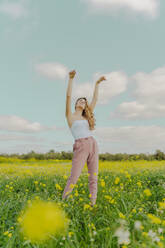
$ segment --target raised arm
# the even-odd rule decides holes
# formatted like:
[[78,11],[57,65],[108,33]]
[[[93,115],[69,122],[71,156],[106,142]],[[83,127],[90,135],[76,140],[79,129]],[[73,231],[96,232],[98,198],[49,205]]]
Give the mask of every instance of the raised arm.
[[98,99],[98,88],[101,81],[106,80],[106,78],[105,77],[101,77],[97,82],[96,80],[95,87],[92,100],[89,106],[90,106],[91,110],[93,111],[95,107],[96,103]]
[[99,85],[98,80],[95,84],[94,92],[93,95],[92,100],[89,106],[90,106],[90,107],[92,111],[92,113],[94,109],[97,101],[98,99],[98,89]]
[[74,70],[70,72],[69,73],[69,79],[68,86],[66,94],[66,107],[65,116],[67,117],[71,117],[72,112],[71,111],[71,102],[72,86],[73,79],[74,77],[76,72]]

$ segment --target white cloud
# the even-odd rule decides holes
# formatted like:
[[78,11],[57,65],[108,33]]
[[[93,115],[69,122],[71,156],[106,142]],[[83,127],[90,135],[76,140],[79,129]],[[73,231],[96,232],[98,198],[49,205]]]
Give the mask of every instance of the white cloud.
[[91,100],[93,95],[95,84],[95,83],[101,76],[105,76],[106,80],[101,82],[99,86],[98,100],[97,104],[105,104],[109,103],[110,99],[113,97],[118,95],[122,93],[126,90],[127,86],[128,79],[125,73],[118,71],[117,72],[105,73],[95,73],[93,77],[92,81],[94,81],[93,83],[89,82],[80,84],[74,84],[73,87],[73,98],[76,99],[79,97],[86,96],[89,101],[89,99]]
[[141,101],[148,102],[153,102],[153,100],[156,104],[158,102],[164,104],[165,104],[165,97],[164,99],[165,91],[165,67],[161,67],[163,68],[159,68],[148,74],[143,72],[136,73],[132,78],[132,80],[134,80],[136,85],[137,85],[134,95],[136,97]]
[[27,5],[28,1],[27,0],[21,1],[14,1],[16,2],[10,1],[3,1],[0,5],[0,13],[2,13],[14,19],[17,19],[27,17],[29,14],[28,6]]
[[49,79],[54,80],[58,79],[60,80],[64,80],[66,77],[68,73],[68,68],[63,65],[59,63],[47,62],[46,63],[42,63],[38,64],[35,65],[35,69],[39,74],[44,76],[48,78]]
[[[124,72],[120,71],[113,71],[115,72],[107,73],[102,73],[98,72],[94,74],[92,79],[90,82],[78,83],[77,82],[77,78],[80,76],[76,74],[76,75],[73,81],[74,81],[72,85],[72,97],[75,101],[78,97],[86,96],[88,100],[91,100],[93,95],[95,84],[95,83],[101,76],[105,76],[106,80],[101,82],[99,86],[98,103],[99,104],[107,104],[110,100],[113,97],[118,95],[122,93],[126,90],[128,81],[128,78]],[[43,63],[39,63],[34,65],[35,69],[40,75],[44,76],[49,79],[54,80],[68,80],[69,78],[69,69],[63,65],[59,63],[54,63],[47,62]]]
[[84,2],[88,4],[90,13],[91,12],[99,12],[103,11],[104,12],[115,13],[119,11],[120,10],[129,10],[130,12],[137,13],[141,13],[149,16],[153,18],[154,18],[158,15],[159,7],[159,0],[81,0],[81,2]]
[[135,87],[135,88],[132,93],[132,95],[136,100],[128,102],[124,102],[119,105],[116,109],[114,113],[111,114],[111,118],[118,118],[134,120],[137,119],[149,119],[156,118],[165,117],[165,67],[164,67],[156,69],[152,72],[147,74],[148,73],[141,72],[137,73],[130,78]]
[[149,126],[134,126],[112,127],[97,127],[95,131],[93,131],[94,136],[98,137],[99,141],[99,147],[100,152],[106,151],[112,153],[116,153],[118,152],[125,153],[123,152],[130,153],[151,152],[153,152],[152,153],[156,151],[156,149],[164,150],[165,152],[165,127],[164,127],[153,125]]
[[23,132],[38,132],[52,130],[60,130],[64,128],[58,128],[55,126],[50,127],[43,125],[42,125],[38,122],[31,122],[28,120],[24,119],[24,118],[13,115],[0,115],[0,130],[10,131]]

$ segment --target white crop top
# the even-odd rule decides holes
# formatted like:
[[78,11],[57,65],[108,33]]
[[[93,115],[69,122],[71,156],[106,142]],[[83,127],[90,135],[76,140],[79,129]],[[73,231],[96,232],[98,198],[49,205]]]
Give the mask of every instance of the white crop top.
[[85,120],[75,120],[72,124],[71,128],[70,129],[73,136],[75,140],[81,138],[90,137],[88,136],[93,136],[91,130],[89,129],[89,125],[88,120],[84,119]]

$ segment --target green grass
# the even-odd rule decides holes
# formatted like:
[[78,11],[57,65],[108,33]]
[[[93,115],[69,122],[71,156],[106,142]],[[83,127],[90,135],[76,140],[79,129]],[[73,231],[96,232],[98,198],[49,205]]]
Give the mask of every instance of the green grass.
[[[165,169],[153,170],[147,169],[140,172],[129,174],[100,171],[98,177],[98,193],[95,207],[84,209],[84,205],[90,203],[89,197],[88,180],[88,176],[82,173],[80,177],[68,200],[62,201],[62,193],[67,181],[62,175],[37,176],[17,177],[0,178],[0,247],[6,248],[39,247],[46,248],[63,247],[70,248],[87,247],[92,248],[96,247],[101,248],[111,248],[126,247],[135,248],[148,247],[152,248],[161,247],[165,247],[165,210],[159,208],[159,202],[165,202]],[[33,244],[21,236],[19,230],[19,224],[17,220],[19,213],[26,205],[27,201],[32,199],[36,196],[47,201],[53,201],[59,203],[71,220],[68,231],[67,236],[53,236],[49,241],[39,245]],[[124,226],[130,233],[130,243],[124,246],[118,244],[118,238],[114,235],[117,228],[121,226],[121,219],[125,220]],[[153,223],[147,214],[150,213],[160,219],[162,223]],[[155,236],[161,240],[156,242],[149,235],[151,231],[156,233]],[[137,220],[141,221],[142,228],[137,230],[134,225]],[[144,189],[149,189],[151,193],[150,197],[144,194]],[[120,179],[118,184],[114,184],[116,176]],[[11,233],[11,237],[3,234],[7,231]],[[56,184],[60,185],[62,190],[56,188]],[[101,179],[105,181],[105,186],[102,186]],[[136,183],[141,181],[141,187]],[[77,189],[79,195],[74,195]],[[105,196],[111,196],[110,200]],[[38,180],[38,184],[33,183]]]

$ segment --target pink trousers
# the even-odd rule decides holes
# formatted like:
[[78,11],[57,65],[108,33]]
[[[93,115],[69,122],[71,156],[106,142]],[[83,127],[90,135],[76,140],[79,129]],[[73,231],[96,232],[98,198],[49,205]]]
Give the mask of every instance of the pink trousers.
[[68,195],[73,189],[74,188],[69,186],[72,184],[76,184],[77,181],[85,164],[86,161],[87,163],[88,171],[89,175],[88,179],[89,191],[91,195],[91,202],[95,204],[97,196],[97,190],[98,170],[99,159],[98,146],[97,141],[93,138],[95,137],[89,136],[91,137],[76,139],[74,144],[73,145],[73,155],[71,173],[68,179],[67,183],[63,192],[62,199],[64,199],[69,196]]

